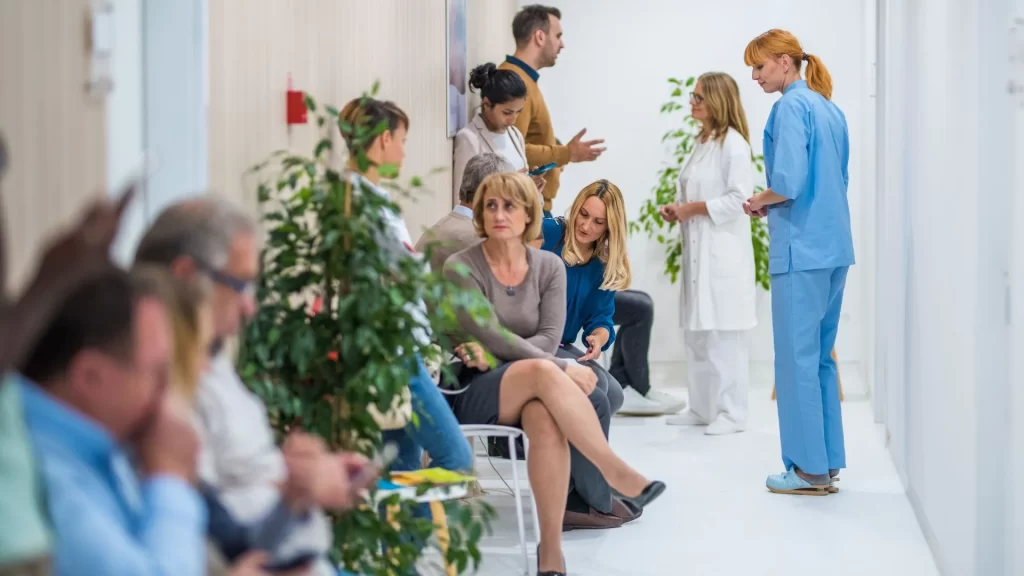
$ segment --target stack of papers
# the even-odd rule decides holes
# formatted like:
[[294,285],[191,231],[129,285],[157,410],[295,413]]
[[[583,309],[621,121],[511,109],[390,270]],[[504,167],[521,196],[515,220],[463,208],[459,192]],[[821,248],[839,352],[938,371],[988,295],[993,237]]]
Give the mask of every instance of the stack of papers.
[[[413,471],[391,472],[391,482],[400,486],[413,486],[425,483],[435,485],[449,485],[466,483],[475,480],[475,477],[466,475],[441,468],[432,468]],[[387,481],[382,480],[382,484]]]

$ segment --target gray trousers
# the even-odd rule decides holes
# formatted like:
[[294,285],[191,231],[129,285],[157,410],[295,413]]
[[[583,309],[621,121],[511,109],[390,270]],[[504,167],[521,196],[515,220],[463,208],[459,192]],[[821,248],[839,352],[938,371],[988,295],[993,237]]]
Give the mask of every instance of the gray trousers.
[[[594,464],[589,461],[574,447],[570,445],[570,493],[574,490],[586,502],[595,509],[607,515],[612,509],[612,495],[610,486]],[[596,362],[590,361],[581,364],[591,367],[598,376],[597,385],[589,397],[600,422],[605,438],[608,438],[612,415],[620,409],[624,400],[622,388],[618,381]],[[572,345],[559,349],[556,355],[561,358],[576,359],[585,353]]]

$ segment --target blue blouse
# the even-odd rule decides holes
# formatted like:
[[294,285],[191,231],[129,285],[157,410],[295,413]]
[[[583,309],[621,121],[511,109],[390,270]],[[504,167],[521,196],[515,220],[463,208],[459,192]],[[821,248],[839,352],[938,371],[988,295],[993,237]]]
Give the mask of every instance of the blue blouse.
[[[598,288],[603,284],[605,264],[595,257],[583,265],[566,267],[567,279],[567,309],[565,327],[562,337],[562,345],[574,344],[581,330],[586,337],[598,328],[607,328],[609,335],[609,339],[602,350],[606,350],[615,340],[615,334],[613,318],[615,309],[614,302],[615,292]],[[556,254],[561,257],[564,245],[563,240],[566,228],[565,218],[545,218],[542,223],[543,239],[542,249]]]

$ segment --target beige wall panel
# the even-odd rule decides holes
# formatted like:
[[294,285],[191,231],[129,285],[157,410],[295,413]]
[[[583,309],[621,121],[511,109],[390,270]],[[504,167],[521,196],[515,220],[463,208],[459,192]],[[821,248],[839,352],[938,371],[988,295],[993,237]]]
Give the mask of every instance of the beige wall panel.
[[104,194],[106,154],[104,102],[87,96],[88,67],[86,29],[90,0],[1,0],[0,5],[0,130],[7,141],[11,165],[2,187],[6,219],[8,265],[10,286],[20,287],[34,265],[34,258],[42,240],[77,214],[86,200]]
[[[279,148],[308,154],[315,137],[315,124],[289,127],[285,124],[285,93],[290,74],[295,88],[309,92],[320,101],[340,106],[380,80],[382,97],[396,102],[407,111],[412,121],[403,176],[424,175],[428,191],[409,200],[401,199],[413,238],[449,210],[452,204],[451,185],[452,140],[447,137],[446,40],[447,14],[444,0],[210,0],[210,179],[213,189],[252,205],[255,201],[254,182],[243,182],[243,171]],[[469,65],[503,57],[511,43],[510,23],[516,4],[513,0],[468,0],[469,36]],[[447,171],[427,177],[428,172],[440,166]]]

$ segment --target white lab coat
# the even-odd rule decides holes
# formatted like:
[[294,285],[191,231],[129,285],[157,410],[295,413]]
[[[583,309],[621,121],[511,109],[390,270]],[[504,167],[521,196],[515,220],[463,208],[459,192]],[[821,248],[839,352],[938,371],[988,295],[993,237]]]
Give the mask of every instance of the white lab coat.
[[705,143],[698,143],[679,176],[679,198],[681,202],[705,201],[710,216],[696,216],[681,224],[683,247],[681,273],[681,326],[688,331],[742,331],[756,327],[755,276],[750,220],[743,212],[742,204],[753,194],[753,170],[750,146],[737,131],[730,129],[723,142],[710,139]]

